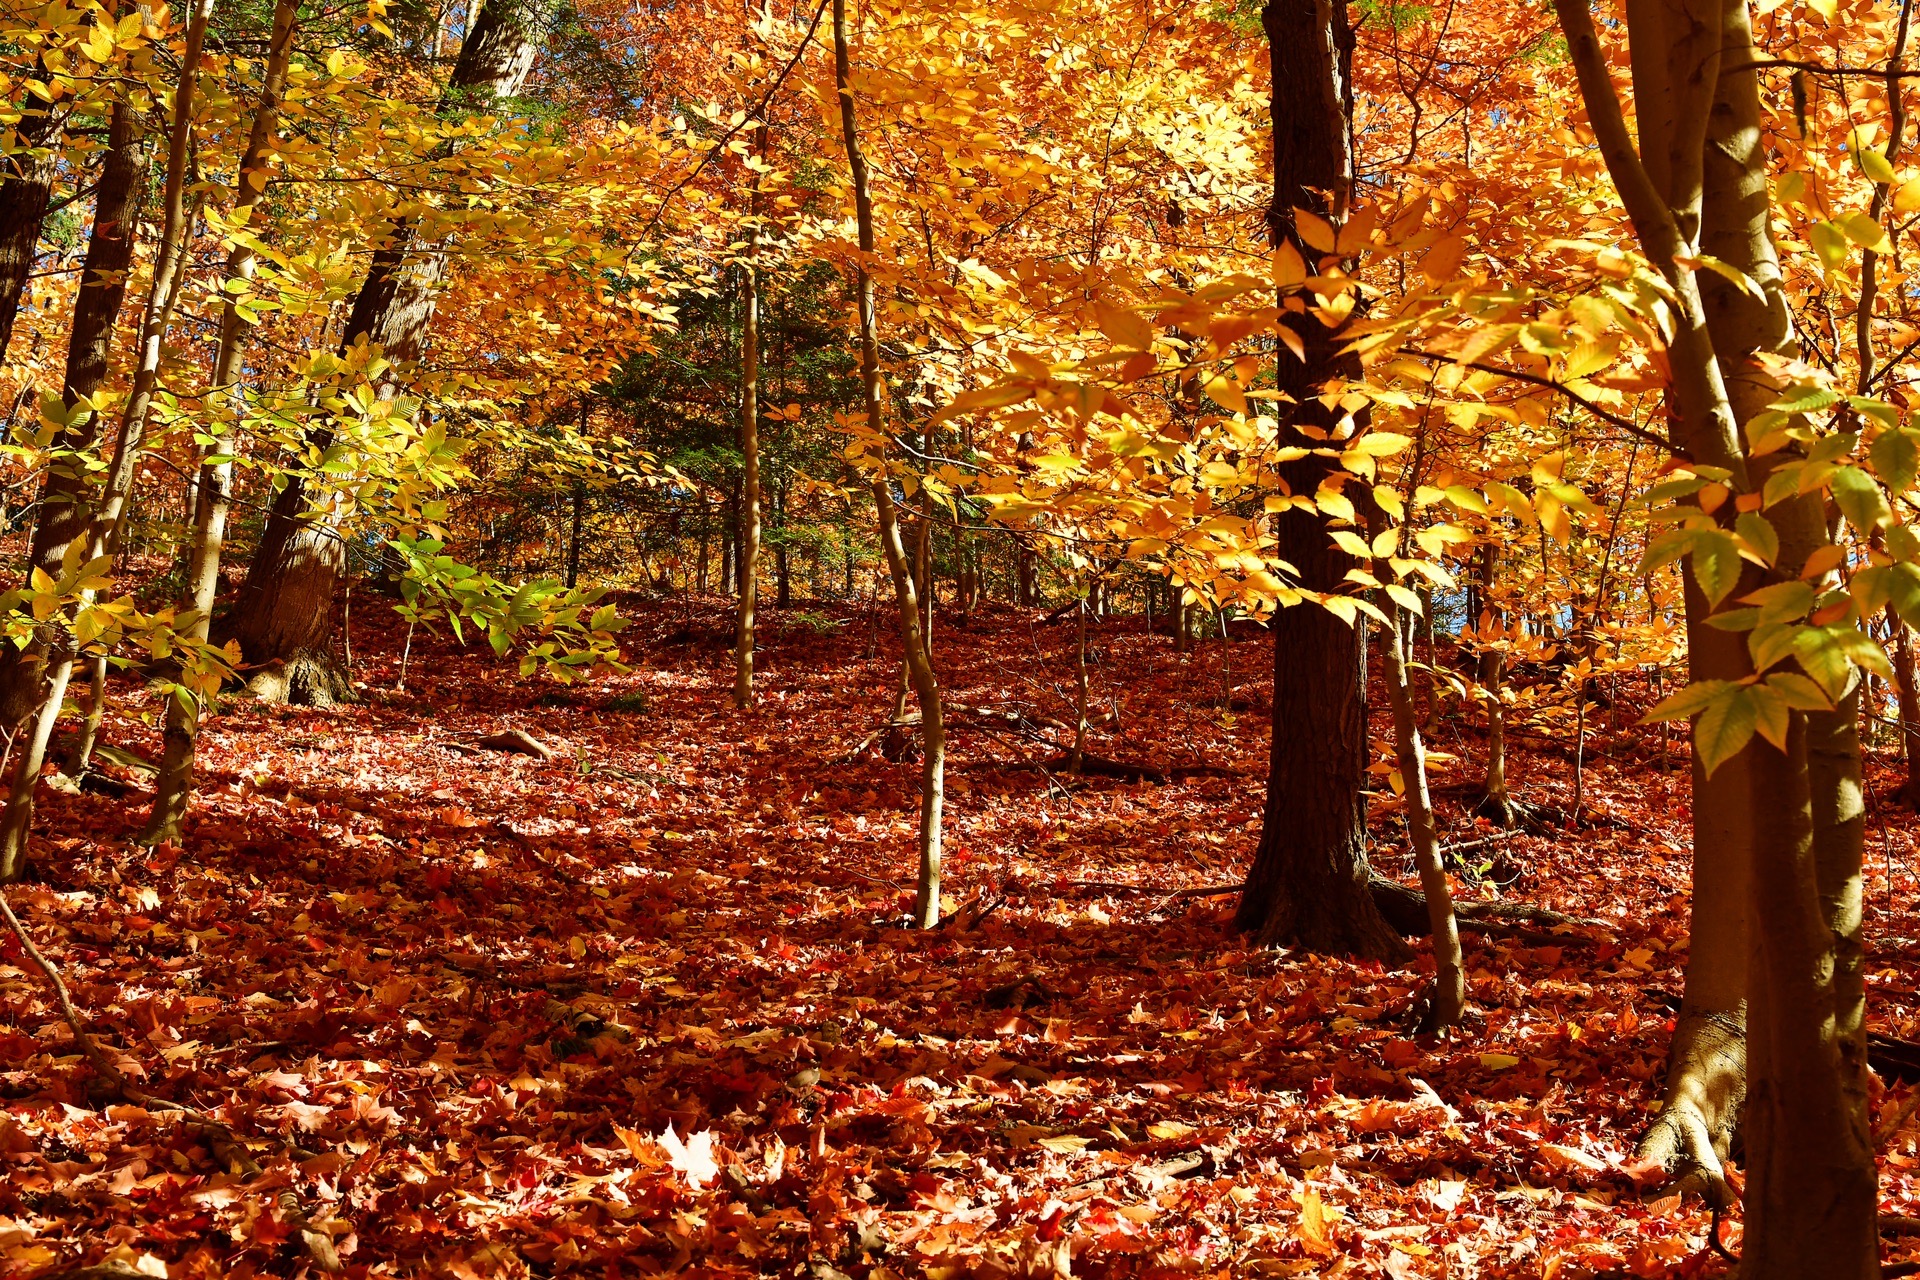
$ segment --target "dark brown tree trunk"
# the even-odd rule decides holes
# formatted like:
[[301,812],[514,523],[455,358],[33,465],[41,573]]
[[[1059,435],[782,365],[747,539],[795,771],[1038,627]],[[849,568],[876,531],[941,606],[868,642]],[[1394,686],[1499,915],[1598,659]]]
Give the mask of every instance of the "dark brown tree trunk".
[[55,158],[50,147],[45,154],[30,154],[26,149],[43,147],[53,130],[53,106],[27,92],[18,104],[23,115],[12,127],[14,151],[0,162],[0,361],[5,357],[35,255],[55,176]]
[[[1361,632],[1313,603],[1278,610],[1273,622],[1275,670],[1270,771],[1262,834],[1236,915],[1236,926],[1266,942],[1300,946],[1313,951],[1397,960],[1408,954],[1404,941],[1382,917],[1370,892],[1362,790],[1366,745]],[[1270,222],[1275,243],[1293,242],[1313,262],[1317,255],[1295,235],[1295,208],[1341,217],[1351,190],[1349,67],[1353,43],[1344,5],[1336,0],[1274,0],[1262,12],[1271,53],[1275,186]],[[1346,369],[1337,334],[1314,317],[1289,312],[1286,321],[1304,345],[1305,360],[1281,352],[1277,386],[1292,399],[1283,435],[1297,425],[1318,428],[1320,440],[1334,421],[1315,396],[1320,386]],[[1291,508],[1275,518],[1276,555],[1296,568],[1300,585],[1311,592],[1340,592],[1355,559],[1333,545],[1320,515]],[[1313,455],[1283,466],[1282,479],[1292,494],[1313,494],[1330,473],[1328,460]]]
[[571,516],[565,584],[568,588],[575,588],[578,584],[583,543],[586,502],[586,491],[583,483],[577,480],[573,484],[571,498]]
[[[336,657],[332,639],[332,602],[347,564],[332,513],[313,510],[316,500],[303,475],[294,473],[274,501],[265,531],[230,619],[230,634],[241,643],[244,660],[257,669],[248,684],[264,699],[322,704],[352,698],[351,684]],[[350,311],[342,341],[343,350],[363,341],[383,347],[385,358],[401,367],[419,360],[448,263],[441,244],[419,242],[416,220],[403,217],[392,220]],[[482,111],[496,98],[518,94],[537,55],[551,9],[550,0],[483,0],[442,98],[447,107],[469,106]],[[323,449],[332,443],[331,433],[319,432],[312,440]],[[305,617],[277,616],[277,610],[312,610]]]
[[[136,243],[139,208],[150,160],[133,109],[117,103],[111,111],[107,146],[96,196],[95,215],[73,314],[62,398],[68,409],[96,394],[105,382]],[[28,549],[28,569],[38,568],[57,580],[69,548],[87,532],[93,515],[93,484],[86,473],[64,461],[51,465],[42,489],[40,513]],[[0,722],[18,725],[35,707],[43,666],[37,644],[24,651],[5,645],[0,656]],[[55,442],[56,452],[69,456],[90,450],[98,438],[101,416],[96,411],[61,431]]]

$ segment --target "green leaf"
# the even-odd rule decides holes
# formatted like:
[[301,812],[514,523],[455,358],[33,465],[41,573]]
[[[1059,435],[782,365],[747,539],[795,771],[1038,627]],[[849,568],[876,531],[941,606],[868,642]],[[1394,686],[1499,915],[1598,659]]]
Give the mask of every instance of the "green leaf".
[[1763,624],[1800,620],[1811,607],[1814,596],[1813,587],[1808,583],[1796,580],[1763,586],[1741,597],[1742,602],[1759,606]]
[[1649,710],[1640,723],[1647,724],[1688,719],[1702,711],[1717,698],[1730,682],[1718,680],[1696,681],[1664,699]]
[[1859,467],[1845,466],[1835,469],[1828,481],[1835,501],[1852,525],[1865,536],[1882,526],[1892,522],[1893,513],[1879,485]]
[[1758,718],[1758,708],[1747,686],[1726,683],[1703,710],[1694,725],[1693,744],[1708,777],[1721,765],[1744,749],[1753,737]]
[[1831,628],[1809,627],[1796,628],[1793,647],[1802,668],[1819,686],[1830,700],[1837,701],[1844,696],[1851,682],[1853,665]]
[[1649,573],[1681,558],[1690,550],[1699,530],[1691,527],[1684,527],[1663,532],[1649,540],[1639,569],[1640,574]]
[[1795,649],[1794,638],[1797,627],[1779,624],[1771,624],[1756,627],[1749,635],[1748,644],[1756,671],[1763,672],[1792,655]]
[[1920,473],[1920,445],[1910,433],[1898,430],[1884,431],[1870,446],[1869,455],[1875,469],[1888,488],[1897,493],[1911,489]]
[[1766,684],[1791,709],[1804,711],[1826,711],[1832,709],[1832,704],[1814,681],[1799,672],[1776,672],[1766,680]]
[[1779,537],[1769,521],[1757,512],[1743,512],[1737,518],[1734,531],[1749,544],[1766,566],[1772,566],[1779,556]]
[[1746,693],[1754,709],[1755,730],[1778,750],[1785,752],[1790,718],[1790,709],[1784,698],[1765,685],[1747,687]]
[[1694,537],[1691,561],[1696,579],[1711,606],[1716,606],[1734,590],[1742,573],[1743,562],[1736,543],[1731,535],[1720,529],[1699,530]]
[[1712,615],[1706,619],[1706,624],[1718,630],[1732,633],[1749,631],[1759,624],[1761,616],[1761,610],[1754,608],[1732,610]]

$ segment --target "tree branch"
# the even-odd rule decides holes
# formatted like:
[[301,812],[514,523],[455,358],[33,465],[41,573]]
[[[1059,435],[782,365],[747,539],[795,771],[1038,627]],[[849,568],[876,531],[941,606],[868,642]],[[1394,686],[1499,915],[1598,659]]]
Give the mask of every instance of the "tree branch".
[[[1464,362],[1466,367],[1553,391],[1576,403],[1600,419],[1685,461],[1694,461],[1691,455],[1665,436],[1641,426],[1632,420],[1605,408],[1565,384],[1547,377],[1476,361]],[[1447,354],[1408,347],[1397,348],[1397,354],[1438,362],[1459,363]]]

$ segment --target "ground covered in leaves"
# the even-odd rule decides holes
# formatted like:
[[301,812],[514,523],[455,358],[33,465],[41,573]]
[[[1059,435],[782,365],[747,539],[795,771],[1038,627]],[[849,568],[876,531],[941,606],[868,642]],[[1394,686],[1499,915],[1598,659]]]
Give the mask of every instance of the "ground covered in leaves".
[[[1257,842],[1270,714],[1267,643],[1252,637],[1182,657],[1133,618],[1094,625],[1095,750],[1160,767],[1205,766],[1166,784],[1061,776],[1048,746],[1071,686],[1070,629],[1007,610],[942,624],[936,657],[962,719],[950,768],[948,893],[957,921],[931,936],[905,930],[917,771],[870,739],[898,680],[892,640],[867,611],[768,611],[758,711],[734,713],[722,605],[641,604],[630,673],[567,689],[519,679],[485,652],[415,639],[407,691],[394,692],[401,635],[368,606],[355,611],[354,651],[365,704],[326,712],[230,703],[205,731],[201,796],[185,847],[135,848],[147,781],[115,766],[128,796],[47,794],[33,882],[7,891],[111,1052],[150,1092],[217,1116],[244,1140],[260,1171],[249,1173],[178,1116],[88,1095],[90,1074],[44,983],[9,936],[0,965],[0,1271],[27,1277],[94,1264],[175,1277],[315,1274],[329,1252],[353,1275],[782,1274],[816,1277],[1149,1275],[1645,1276],[1722,1274],[1699,1205],[1639,1193],[1629,1169],[1632,1142],[1656,1094],[1687,935],[1686,789],[1627,707],[1597,716],[1585,787],[1601,820],[1578,832],[1495,840],[1461,854],[1470,892],[1546,905],[1605,924],[1467,936],[1474,1014],[1462,1036],[1412,1038],[1421,974],[1246,947],[1225,929],[1233,898],[1173,892],[1232,885]],[[1914,818],[1893,806],[1894,760],[1875,763],[1869,914],[1876,1028],[1914,1033]],[[1450,844],[1485,838],[1464,810],[1480,771],[1472,719],[1443,708],[1436,782]],[[1525,798],[1570,804],[1570,744],[1551,727],[1523,740],[1511,774]],[[1915,1137],[1883,1135],[1885,1210],[1913,1214]],[[1374,824],[1381,870],[1407,871],[1396,804],[1383,778]],[[551,762],[476,748],[481,736],[518,726],[557,748]],[[116,715],[108,740],[151,754],[156,731]],[[1879,1099],[1883,1128],[1903,1113],[1899,1087]]]

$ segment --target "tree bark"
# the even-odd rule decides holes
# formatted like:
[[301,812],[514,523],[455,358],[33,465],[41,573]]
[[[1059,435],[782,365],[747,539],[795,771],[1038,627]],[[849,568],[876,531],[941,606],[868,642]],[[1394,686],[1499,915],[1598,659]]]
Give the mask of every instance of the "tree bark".
[[[197,0],[189,11],[179,76],[175,84],[165,184],[162,237],[155,254],[141,337],[140,357],[129,396],[123,408],[98,505],[87,505],[81,564],[95,561],[110,550],[119,530],[136,470],[145,421],[157,380],[164,339],[177,301],[186,258],[185,244],[191,219],[186,202],[194,91],[213,0]],[[15,879],[23,868],[34,807],[36,786],[77,655],[73,636],[62,627],[48,664],[51,677],[36,714],[33,730],[16,767],[4,813],[0,815],[0,880]],[[82,592],[80,604],[88,604],[91,592]]]
[[1875,1277],[1879,1274],[1876,1175],[1865,1111],[1864,1045],[1857,1064],[1849,1062],[1848,1029],[1833,1026],[1840,979],[1834,974],[1834,934],[1822,912],[1806,722],[1798,713],[1791,718],[1787,752],[1761,741],[1754,744],[1757,816],[1752,898],[1753,942],[1750,973],[1761,976],[1748,1007],[1749,1082],[1741,1275],[1744,1280],[1802,1280],[1806,1277]]
[[[0,361],[4,361],[33,264],[57,169],[54,148],[45,146],[54,130],[54,105],[27,92],[20,103],[21,117],[12,127],[14,149],[0,163]],[[38,78],[46,78],[42,67]]]
[[[757,222],[750,225],[747,241],[747,260],[740,265],[740,301],[742,317],[740,414],[737,432],[742,456],[743,494],[740,585],[736,619],[734,705],[741,710],[753,705],[755,615],[761,534],[761,488],[758,410],[760,341],[758,271],[751,259],[757,246]],[[757,219],[759,212],[758,173],[754,173],[755,191],[751,201],[750,216]],[[756,129],[759,150],[764,154],[766,147],[766,128],[763,124]]]
[[[1858,934],[1846,901],[1857,889],[1857,850],[1844,778],[1853,706],[1847,699],[1831,713],[1788,712],[1780,745],[1758,737],[1695,790],[1697,868],[1726,857],[1748,868],[1747,1066],[1745,1231],[1741,1273],[1747,1280],[1878,1275],[1874,1163],[1860,1102],[1864,1086],[1852,1062],[1844,937]],[[1745,0],[1644,0],[1627,8],[1639,135],[1636,152],[1585,0],[1555,0],[1593,130],[1645,255],[1666,280],[1674,304],[1667,359],[1673,434],[1696,466],[1723,467],[1731,488],[1758,493],[1773,458],[1747,459],[1742,425],[1778,395],[1761,353],[1790,350],[1792,336],[1770,224],[1769,188],[1752,39]],[[1744,636],[1712,634],[1703,597],[1688,581],[1689,660],[1695,679],[1744,680],[1754,673]],[[1829,536],[1818,496],[1782,500],[1767,511],[1782,548],[1765,581],[1788,581]],[[1709,915],[1726,907],[1697,889],[1690,970],[1704,960],[1703,938],[1732,932]],[[1681,260],[1699,252],[1729,263],[1760,286],[1758,298]],[[1666,1129],[1676,1091],[1670,1074],[1669,1106],[1653,1132]],[[1825,761],[1810,764],[1810,738]],[[1720,830],[1702,817],[1730,819]],[[1717,850],[1702,839],[1729,840]]]
[[[134,108],[120,101],[110,109],[108,138],[96,195],[95,214],[72,318],[62,397],[67,410],[92,399],[105,382],[134,255],[139,209],[150,161]],[[98,439],[102,416],[91,410],[56,436],[28,554],[28,575],[36,567],[57,580],[70,547],[83,538],[93,516],[95,485],[76,458],[92,450]],[[35,708],[46,671],[44,645],[35,643],[23,651],[0,645],[0,717],[8,726],[19,725]]]
[[[920,605],[889,482],[883,468],[872,481],[881,545],[893,582],[902,635],[905,665],[919,706],[924,747],[919,842],[919,865],[913,916],[916,926],[929,930],[939,923],[944,791],[945,735],[940,690],[921,628]],[[861,151],[850,74],[845,0],[833,0],[834,63],[844,144],[852,179],[860,253],[855,277],[861,344],[861,371],[867,423],[875,438],[883,438],[886,428],[879,358],[874,287],[866,265],[875,248],[873,217],[866,162]]]
[[1916,664],[1912,630],[1889,607],[1888,614],[1895,638],[1894,665],[1902,751],[1906,766],[1906,776],[1902,789],[1902,797],[1910,808],[1920,811],[1920,739],[1920,687],[1916,681]]
[[[1441,859],[1426,769],[1426,758],[1403,647],[1406,636],[1402,609],[1382,593],[1381,605],[1390,620],[1384,650],[1385,681],[1394,725],[1397,761],[1407,805],[1407,829],[1426,905],[1436,972],[1431,1007],[1423,1030],[1441,1031],[1458,1023],[1466,1007],[1464,960],[1448,879]],[[1375,576],[1392,573],[1382,563]]]
[[[1370,892],[1362,790],[1366,744],[1360,631],[1314,603],[1279,610],[1274,619],[1274,685],[1270,772],[1261,839],[1236,913],[1236,926],[1266,943],[1296,945],[1315,951],[1399,961],[1407,955],[1406,945],[1381,915]],[[1314,262],[1316,252],[1297,240],[1294,209],[1343,216],[1353,180],[1349,141],[1351,90],[1348,75],[1353,45],[1344,3],[1272,1],[1262,12],[1272,60],[1272,105],[1275,188],[1269,219],[1276,244],[1291,240]],[[1348,372],[1354,362],[1340,353],[1339,335],[1314,318],[1294,311],[1283,318],[1303,344],[1305,359],[1280,355],[1277,387],[1292,399],[1281,401],[1283,444],[1316,443],[1296,427],[1330,428],[1334,419],[1316,396],[1325,383]],[[1355,559],[1333,545],[1320,515],[1289,508],[1274,518],[1275,555],[1295,567],[1301,590],[1338,593]],[[1281,467],[1281,478],[1291,494],[1312,495],[1331,474],[1329,460],[1312,455]]]

